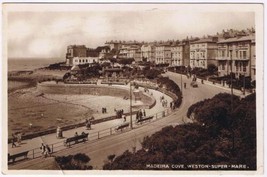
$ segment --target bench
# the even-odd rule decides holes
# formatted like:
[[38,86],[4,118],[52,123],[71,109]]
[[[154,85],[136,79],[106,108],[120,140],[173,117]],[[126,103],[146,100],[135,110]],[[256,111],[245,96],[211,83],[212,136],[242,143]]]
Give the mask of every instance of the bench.
[[153,119],[154,116],[147,116],[149,117],[145,117],[137,120],[136,123],[141,123],[145,121]]
[[[88,137],[89,133],[85,133],[87,134],[83,134],[76,136],[68,138],[64,141],[64,146],[66,146],[70,147],[71,143],[74,142],[74,144],[81,142],[83,142],[88,141]],[[83,141],[80,141],[81,140]]]
[[125,128],[129,127],[130,123],[129,125],[129,122],[125,122],[127,123],[124,123],[115,128],[116,131],[121,130],[121,131]]
[[23,157],[23,159],[21,160],[27,159],[28,153],[30,151],[25,151],[23,152],[11,155],[8,153],[8,163],[10,160],[13,164],[15,162],[16,158]]

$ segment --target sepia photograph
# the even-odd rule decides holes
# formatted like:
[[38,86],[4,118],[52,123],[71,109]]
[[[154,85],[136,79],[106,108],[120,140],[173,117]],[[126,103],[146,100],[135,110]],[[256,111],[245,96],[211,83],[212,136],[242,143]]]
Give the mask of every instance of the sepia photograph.
[[118,173],[189,174],[246,174],[259,175],[263,174],[263,38],[263,4],[234,4],[130,3],[2,3],[2,10],[2,52],[2,81],[2,170],[2,174],[40,174],[40,170],[46,174],[114,174]]

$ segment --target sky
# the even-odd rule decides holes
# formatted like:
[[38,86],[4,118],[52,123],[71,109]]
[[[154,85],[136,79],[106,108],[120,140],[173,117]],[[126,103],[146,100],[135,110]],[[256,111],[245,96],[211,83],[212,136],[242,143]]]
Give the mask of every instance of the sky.
[[115,8],[110,9],[73,11],[64,9],[60,10],[49,10],[31,11],[15,10],[7,12],[7,44],[8,58],[25,58],[30,57],[38,58],[65,57],[66,49],[68,45],[78,44],[82,44],[88,47],[93,48],[104,45],[107,40],[132,40],[143,41],[166,40],[170,39],[179,40],[186,38],[188,36],[201,37],[204,35],[211,35],[220,32],[224,29],[243,29],[255,27],[255,17],[254,12],[214,11],[200,11],[192,9],[188,10],[153,8],[134,10],[133,9],[119,10]]

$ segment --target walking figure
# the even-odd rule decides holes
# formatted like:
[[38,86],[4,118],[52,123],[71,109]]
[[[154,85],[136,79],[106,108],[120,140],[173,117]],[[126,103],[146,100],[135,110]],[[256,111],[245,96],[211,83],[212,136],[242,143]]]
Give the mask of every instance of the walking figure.
[[19,146],[21,143],[21,134],[19,132],[17,135],[17,142]]
[[146,113],[144,108],[143,112],[143,116],[146,117]]
[[[76,131],[74,137],[77,137],[78,135],[78,133]],[[75,143],[78,143],[78,140],[76,140]]]
[[186,83],[184,83],[184,88],[186,88]]
[[11,140],[12,144],[12,148],[15,147],[16,147],[15,140],[13,137]]
[[40,148],[41,150],[42,155],[45,156],[46,146],[42,143]]
[[51,154],[52,152],[49,146],[47,144],[45,147],[45,157],[50,156],[51,158]]

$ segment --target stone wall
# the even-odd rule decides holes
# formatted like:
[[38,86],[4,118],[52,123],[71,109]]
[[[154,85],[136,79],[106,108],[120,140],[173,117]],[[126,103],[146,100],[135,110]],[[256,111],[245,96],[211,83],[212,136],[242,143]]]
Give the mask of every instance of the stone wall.
[[42,83],[39,83],[37,86],[38,90],[43,93],[54,94],[83,94],[108,96],[123,97],[129,97],[129,90],[125,88],[119,88],[111,86],[103,86],[84,84],[61,84],[63,83],[58,84],[46,82]]

